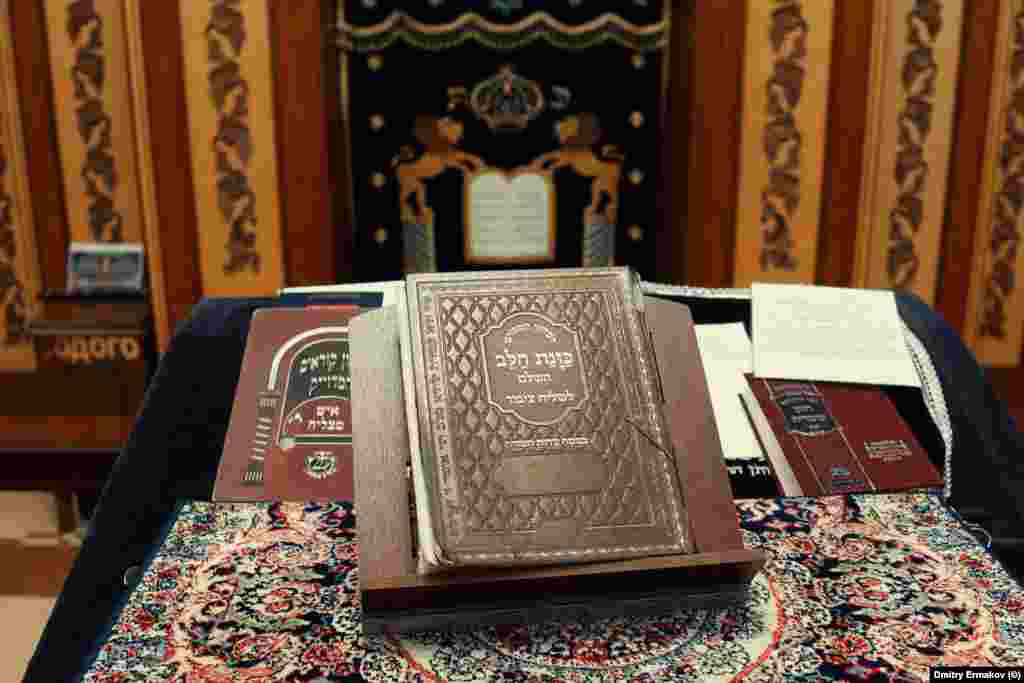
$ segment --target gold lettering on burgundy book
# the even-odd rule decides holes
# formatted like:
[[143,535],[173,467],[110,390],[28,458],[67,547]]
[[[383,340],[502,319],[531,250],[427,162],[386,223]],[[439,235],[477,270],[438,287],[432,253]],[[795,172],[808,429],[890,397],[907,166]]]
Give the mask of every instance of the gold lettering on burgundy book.
[[876,386],[766,379],[746,375],[746,379],[774,437],[762,440],[762,444],[777,442],[780,454],[789,464],[804,496],[873,491],[897,491],[942,486],[942,476],[883,390]]

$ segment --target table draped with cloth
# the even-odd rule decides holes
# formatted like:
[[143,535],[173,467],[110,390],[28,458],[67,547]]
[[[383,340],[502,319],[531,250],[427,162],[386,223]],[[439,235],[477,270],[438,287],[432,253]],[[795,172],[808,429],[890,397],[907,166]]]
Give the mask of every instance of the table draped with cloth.
[[351,503],[185,504],[103,642],[84,679],[89,683],[160,681],[447,681],[686,681],[865,680],[927,680],[930,665],[1024,665],[1024,592],[934,494],[863,495],[739,501],[737,509],[746,546],[765,551],[770,559],[746,602],[728,609],[684,610],[649,618],[503,626],[462,633],[433,632],[410,635],[364,636],[360,625],[358,579],[358,519]]
[[[1024,520],[1024,441],[971,355],[944,321],[918,299],[899,294],[900,315],[931,357],[952,430],[953,484],[948,502],[937,492],[736,501],[736,509],[746,545],[764,551],[769,559],[745,603],[722,610],[682,610],[656,617],[504,626],[460,633],[365,636],[360,625],[358,589],[359,553],[358,512],[349,500],[326,504],[280,503],[214,504],[209,502],[252,310],[280,304],[272,299],[204,300],[178,331],[160,365],[132,435],[101,498],[85,542],[30,663],[25,681],[315,682],[372,680],[539,681],[927,680],[930,665],[1024,665],[1024,593],[1019,582],[1021,536]],[[891,396],[938,466],[944,465],[944,439],[913,390],[894,390]],[[710,298],[696,292],[678,298],[691,306],[696,322],[749,322],[750,304],[742,296]],[[142,567],[135,581],[123,580],[130,567]]]

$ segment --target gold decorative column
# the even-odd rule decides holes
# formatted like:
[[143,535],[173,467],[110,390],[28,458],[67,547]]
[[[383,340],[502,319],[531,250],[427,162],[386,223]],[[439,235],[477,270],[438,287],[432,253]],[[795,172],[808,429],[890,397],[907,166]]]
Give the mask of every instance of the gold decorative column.
[[833,0],[751,0],[748,4],[744,66],[742,130],[734,270],[735,285],[748,286],[755,281],[788,282],[813,282],[815,274],[827,114],[833,26]]
[[[11,40],[0,40],[0,371],[34,370],[36,366],[34,348],[25,325],[37,312],[37,297],[42,286],[35,239],[35,229],[27,177],[25,149]],[[9,0],[0,0],[0,35],[12,36]]]
[[934,300],[943,225],[959,63],[963,10],[963,0],[885,0],[876,2],[872,31],[871,77],[864,151],[864,162],[854,274],[855,286],[909,290],[931,304]]
[[273,77],[267,0],[180,0],[192,166],[198,224],[199,262],[204,295],[237,296],[270,294],[285,285],[273,103]]

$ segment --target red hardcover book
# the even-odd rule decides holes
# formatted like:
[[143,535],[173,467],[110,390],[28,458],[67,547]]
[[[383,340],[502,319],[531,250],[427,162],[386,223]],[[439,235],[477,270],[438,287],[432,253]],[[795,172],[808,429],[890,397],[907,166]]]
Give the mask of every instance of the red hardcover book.
[[291,500],[351,500],[353,495],[351,410],[348,322],[363,309],[356,306],[335,306],[318,308],[262,309],[254,312],[213,496],[214,501]]
[[[789,466],[802,494],[811,496],[859,492],[908,490],[943,486],[942,476],[882,389],[871,386],[755,378],[749,373],[746,377],[754,399],[765,420],[754,420],[755,427],[767,423],[772,434],[759,434],[771,461],[778,463],[780,454]],[[787,495],[792,493],[783,483],[783,489]],[[775,448],[782,454],[770,452]]]

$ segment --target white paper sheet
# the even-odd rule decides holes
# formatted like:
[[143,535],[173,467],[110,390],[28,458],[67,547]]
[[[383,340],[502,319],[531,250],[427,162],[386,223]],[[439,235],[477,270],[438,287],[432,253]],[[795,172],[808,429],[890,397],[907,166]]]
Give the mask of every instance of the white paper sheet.
[[755,283],[752,289],[753,372],[757,377],[907,386],[920,386],[905,340],[893,292],[886,290],[870,290],[798,285],[784,285]]
[[762,451],[743,407],[740,396],[747,387],[743,374],[751,372],[751,343],[741,322],[725,324],[704,324],[695,326],[697,342],[708,385],[712,405],[725,460],[756,458]]
[[284,288],[278,291],[278,295],[291,294],[333,294],[356,293],[373,293],[378,292],[382,293],[382,306],[395,305],[397,300],[404,300],[405,292],[405,284],[403,280],[361,283],[351,283],[328,285],[303,286]]

